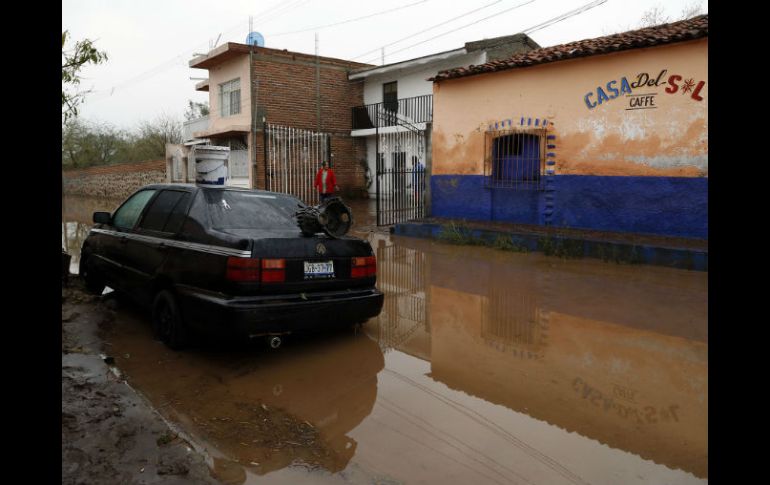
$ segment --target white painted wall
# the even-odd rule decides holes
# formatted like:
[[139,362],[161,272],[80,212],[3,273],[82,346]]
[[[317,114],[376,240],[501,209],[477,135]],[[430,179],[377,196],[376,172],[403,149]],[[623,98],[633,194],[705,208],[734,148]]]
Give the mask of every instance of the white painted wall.
[[[364,104],[382,103],[382,84],[394,81],[398,81],[398,99],[400,99],[433,94],[433,82],[426,80],[436,75],[439,71],[463,66],[478,65],[486,62],[486,55],[484,51],[480,51],[438,61],[428,64],[393,70],[387,73],[371,75],[365,78],[364,93]],[[367,163],[372,179],[372,183],[368,190],[370,198],[376,198],[376,183],[374,179],[376,175],[376,141],[374,135],[367,135],[366,139],[367,147]]]
[[400,99],[433,94],[432,82],[426,80],[436,75],[439,71],[464,66],[482,64],[486,62],[486,56],[484,52],[480,51],[429,64],[394,70],[387,73],[372,75],[365,78],[364,93],[364,104],[372,104],[382,102],[382,84],[394,81],[398,81],[398,98]]

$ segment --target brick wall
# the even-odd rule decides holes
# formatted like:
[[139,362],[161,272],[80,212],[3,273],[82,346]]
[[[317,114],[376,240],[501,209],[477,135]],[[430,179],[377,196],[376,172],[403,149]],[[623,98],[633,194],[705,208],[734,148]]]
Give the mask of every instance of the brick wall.
[[114,198],[125,198],[141,186],[156,183],[164,183],[166,178],[166,162],[162,160],[152,160],[140,162],[93,167],[85,169],[64,170],[63,175],[63,192],[68,195],[81,195]]
[[[345,196],[363,195],[365,184],[364,169],[361,161],[365,159],[366,151],[365,140],[350,137],[352,122],[352,107],[363,105],[363,81],[348,81],[348,70],[366,65],[358,63],[320,57],[319,64],[320,104],[316,90],[316,58],[311,55],[266,49],[257,49],[253,62],[253,78],[258,81],[257,105],[259,113],[264,113],[269,123],[330,133],[333,165],[341,191]],[[264,151],[261,131],[257,137],[257,187],[264,188]]]

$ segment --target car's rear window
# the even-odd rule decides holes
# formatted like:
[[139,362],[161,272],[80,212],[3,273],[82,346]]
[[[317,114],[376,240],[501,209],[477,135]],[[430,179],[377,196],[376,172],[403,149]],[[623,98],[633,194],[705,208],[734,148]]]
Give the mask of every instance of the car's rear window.
[[294,198],[277,194],[223,190],[205,190],[204,195],[211,218],[213,228],[221,230],[230,229],[248,229],[252,228],[269,230],[292,229],[297,229],[294,215],[300,204],[299,200]]

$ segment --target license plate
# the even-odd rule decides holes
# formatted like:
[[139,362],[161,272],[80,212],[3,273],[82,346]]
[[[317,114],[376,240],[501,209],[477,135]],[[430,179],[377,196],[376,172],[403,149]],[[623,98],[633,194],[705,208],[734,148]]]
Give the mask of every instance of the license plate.
[[334,278],[334,272],[333,261],[319,262],[306,262],[304,264],[304,271],[305,279],[315,279]]

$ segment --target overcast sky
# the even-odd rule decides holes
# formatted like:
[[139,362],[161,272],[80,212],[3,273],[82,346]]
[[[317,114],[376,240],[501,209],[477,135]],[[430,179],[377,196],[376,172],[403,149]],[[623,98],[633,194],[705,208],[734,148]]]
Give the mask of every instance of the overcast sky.
[[584,6],[600,5],[528,34],[543,47],[605,35],[637,27],[644,12],[658,6],[672,21],[679,19],[687,7],[700,5],[703,13],[709,12],[707,0],[605,0],[471,0],[396,0],[387,2],[368,0],[274,0],[254,1],[232,0],[211,1],[193,0],[62,0],[62,30],[68,30],[74,40],[89,38],[110,57],[106,64],[84,68],[81,88],[93,90],[80,109],[80,117],[90,121],[107,122],[122,128],[130,128],[163,114],[182,118],[188,100],[208,101],[208,93],[195,92],[194,86],[208,71],[188,68],[188,63],[195,53],[205,53],[213,43],[235,42],[244,43],[249,30],[249,16],[253,16],[253,30],[262,33],[267,47],[313,54],[318,32],[320,55],[376,64],[381,64],[381,48],[385,45],[385,64],[461,47],[466,42],[522,32]]

